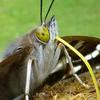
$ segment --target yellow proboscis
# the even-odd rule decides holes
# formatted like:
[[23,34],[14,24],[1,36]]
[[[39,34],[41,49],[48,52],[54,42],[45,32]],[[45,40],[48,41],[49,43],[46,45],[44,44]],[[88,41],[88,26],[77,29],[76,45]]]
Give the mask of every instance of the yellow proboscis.
[[91,76],[96,90],[97,100],[100,100],[100,93],[97,83],[95,76],[91,67],[89,63],[81,53],[72,46],[67,42],[62,39],[58,36],[57,35],[56,39],[65,45],[69,48],[76,54],[78,55],[85,64],[88,69]]

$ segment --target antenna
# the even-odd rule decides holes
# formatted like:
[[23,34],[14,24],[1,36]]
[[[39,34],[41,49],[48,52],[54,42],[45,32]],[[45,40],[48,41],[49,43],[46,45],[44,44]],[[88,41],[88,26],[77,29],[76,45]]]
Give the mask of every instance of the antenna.
[[50,11],[53,4],[54,0],[52,0],[52,1],[46,14],[44,21],[45,22]]
[[41,25],[43,21],[42,18],[42,8],[43,4],[42,0],[40,0],[40,15]]

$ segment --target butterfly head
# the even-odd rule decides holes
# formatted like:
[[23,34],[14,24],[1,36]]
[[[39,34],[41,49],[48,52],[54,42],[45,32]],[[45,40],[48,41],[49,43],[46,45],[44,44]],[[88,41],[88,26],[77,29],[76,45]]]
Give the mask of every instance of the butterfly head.
[[48,43],[49,41],[54,40],[56,36],[58,33],[56,20],[54,16],[53,16],[49,22],[46,22],[46,20],[50,11],[53,4],[54,0],[52,0],[52,1],[45,16],[44,21],[42,18],[42,5],[43,1],[41,0],[40,1],[40,15],[41,25],[38,27],[34,33],[35,33],[35,36],[38,41],[44,44]]
[[38,41],[44,44],[48,43],[50,40],[54,40],[56,36],[58,33],[57,25],[55,17],[54,18],[54,15],[48,23],[44,23],[37,28],[35,32],[35,36]]

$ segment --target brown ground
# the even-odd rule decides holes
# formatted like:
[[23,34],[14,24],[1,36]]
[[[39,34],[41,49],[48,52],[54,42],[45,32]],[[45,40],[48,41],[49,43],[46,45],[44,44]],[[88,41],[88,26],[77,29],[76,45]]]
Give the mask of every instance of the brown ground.
[[[96,92],[91,78],[89,73],[85,73],[81,75],[80,76],[80,77],[83,81],[84,82],[90,86],[90,88],[88,89],[84,88],[74,77],[72,78],[61,81],[58,82],[51,86],[46,84],[43,88],[39,90],[39,92],[34,95],[33,94],[32,100],[96,100]],[[100,90],[100,69],[99,71],[95,71],[95,73],[97,81],[99,88]]]

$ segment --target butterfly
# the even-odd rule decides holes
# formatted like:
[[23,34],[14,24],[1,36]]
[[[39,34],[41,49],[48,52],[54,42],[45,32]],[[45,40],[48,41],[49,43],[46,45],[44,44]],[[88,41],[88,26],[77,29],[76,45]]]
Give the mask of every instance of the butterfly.
[[[46,20],[51,8],[54,1],[55,0],[52,0],[46,15],[43,22],[42,15],[42,0],[40,0],[40,14],[41,24],[36,28],[31,30],[29,33],[22,37],[17,39],[14,43],[13,42],[7,50],[3,59],[0,63],[0,81],[1,79],[0,86],[1,90],[0,91],[0,99],[4,100],[12,99],[16,97],[18,97],[15,99],[19,100],[24,97],[25,97],[25,100],[29,100],[29,93],[33,91],[34,91],[34,89],[38,87],[45,81],[48,76],[58,71],[63,69],[65,70],[68,63],[70,66],[69,68],[71,72],[72,70],[72,75],[77,75],[75,74],[73,66],[76,66],[81,65],[82,68],[84,68],[82,63],[80,59],[71,51],[65,46],[61,43],[58,42],[55,38],[58,34],[57,22],[54,15],[50,21],[46,22]],[[88,60],[92,63],[95,64],[95,62],[99,62],[100,54],[100,39],[94,37],[78,36],[63,36],[65,37],[61,37],[66,41],[67,41],[85,56],[87,60]],[[79,79],[84,86],[86,85]],[[96,53],[94,55],[94,52],[98,52]],[[4,91],[4,93],[1,92]]]

